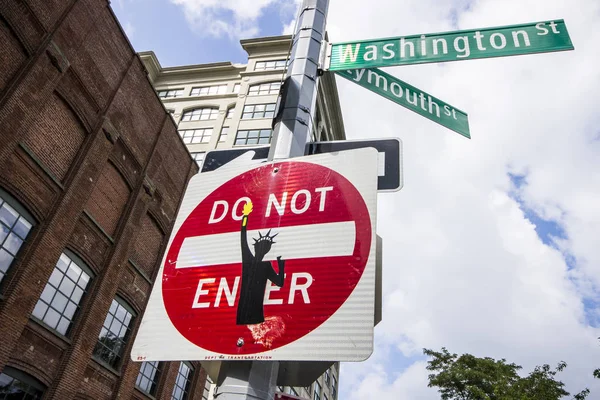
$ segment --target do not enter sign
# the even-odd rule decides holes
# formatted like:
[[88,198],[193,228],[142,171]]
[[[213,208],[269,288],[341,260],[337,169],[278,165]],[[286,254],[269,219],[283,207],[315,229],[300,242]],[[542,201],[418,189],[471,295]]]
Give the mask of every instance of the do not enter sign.
[[375,213],[377,174],[377,152],[373,149],[357,150],[268,163],[251,169],[235,166],[196,176],[190,182],[156,282],[132,354],[134,360],[198,359],[203,360],[257,359],[276,360],[362,360],[371,353],[373,328]]

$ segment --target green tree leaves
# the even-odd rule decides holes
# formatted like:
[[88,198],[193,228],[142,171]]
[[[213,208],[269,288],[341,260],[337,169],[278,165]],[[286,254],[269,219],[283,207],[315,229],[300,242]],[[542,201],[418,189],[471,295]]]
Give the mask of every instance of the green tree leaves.
[[[424,349],[424,354],[432,358],[428,362],[427,370],[432,372],[429,376],[429,387],[437,387],[442,400],[558,400],[570,394],[564,388],[564,383],[556,379],[556,375],[567,367],[566,362],[560,362],[554,370],[547,364],[536,367],[528,376],[522,377],[517,372],[523,368],[513,363],[507,363],[506,359],[496,360],[488,357],[479,358],[469,354],[459,355],[450,353],[446,348],[442,348],[440,352]],[[586,389],[572,397],[576,400],[584,400],[590,392]],[[593,375],[600,376],[600,370],[596,370]]]

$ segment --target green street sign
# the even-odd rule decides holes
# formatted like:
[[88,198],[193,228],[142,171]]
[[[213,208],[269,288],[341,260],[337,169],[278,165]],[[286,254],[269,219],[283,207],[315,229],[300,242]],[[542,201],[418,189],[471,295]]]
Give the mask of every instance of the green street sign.
[[337,74],[394,102],[470,139],[469,128],[467,114],[460,110],[398,79],[393,76],[375,68],[370,69],[359,69],[340,71],[336,71]]
[[527,54],[570,50],[574,49],[565,24],[562,19],[527,24],[432,34],[401,37],[332,44],[328,69],[332,71],[423,63],[440,62]]

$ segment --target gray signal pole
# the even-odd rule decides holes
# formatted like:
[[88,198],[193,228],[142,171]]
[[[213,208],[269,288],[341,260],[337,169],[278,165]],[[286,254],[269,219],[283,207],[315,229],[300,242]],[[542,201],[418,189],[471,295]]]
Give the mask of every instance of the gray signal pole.
[[306,142],[310,141],[311,129],[315,115],[317,93],[318,71],[321,48],[325,35],[326,18],[329,0],[304,0],[296,24],[291,53],[278,114],[275,121],[272,144],[270,150],[268,160],[276,160],[300,156],[304,155]]
[[[304,155],[306,143],[310,140],[311,129],[315,115],[319,62],[321,51],[321,45],[325,35],[325,29],[329,0],[303,0],[296,24],[290,57],[282,92],[279,110],[275,123],[272,142],[268,160],[279,160]],[[222,363],[218,376],[215,400],[273,400],[279,368],[279,362],[258,361],[231,361]]]

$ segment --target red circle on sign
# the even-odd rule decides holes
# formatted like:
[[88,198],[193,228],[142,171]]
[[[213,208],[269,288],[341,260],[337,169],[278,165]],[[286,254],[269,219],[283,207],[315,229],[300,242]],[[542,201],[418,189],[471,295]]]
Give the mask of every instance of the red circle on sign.
[[[344,176],[326,167],[306,162],[287,161],[259,167],[241,174],[220,186],[198,204],[181,226],[168,250],[162,280],[163,299],[168,316],[175,327],[187,340],[202,348],[219,354],[236,355],[248,355],[276,349],[293,342],[319,327],[338,310],[354,290],[364,271],[370,250],[372,234],[369,212],[359,192]],[[242,271],[240,234],[242,209],[246,201],[240,198],[249,198],[254,206],[247,223],[249,248],[258,236],[251,231],[259,230],[263,236],[272,228],[271,235],[278,234],[274,242],[294,247],[294,255],[307,254],[304,258],[287,258],[285,253],[266,255],[285,259],[285,279],[281,288],[274,286],[264,307],[264,323],[238,326],[236,316],[239,303]],[[177,260],[185,239],[228,233],[236,235],[236,241],[227,248],[218,249],[230,260],[233,255],[240,255],[238,260],[186,268],[177,268]],[[336,241],[345,242],[346,253],[339,255],[315,254],[315,248],[338,248]],[[326,238],[324,242],[318,239],[320,229],[334,226],[340,229],[339,233]],[[271,264],[274,272],[278,274],[278,264],[275,259]],[[224,205],[225,201],[228,205],[228,212],[222,220]],[[290,289],[294,279],[296,289],[290,297]],[[221,204],[214,211],[215,201]],[[269,197],[278,201],[269,203]],[[271,252],[277,252],[274,246]]]

